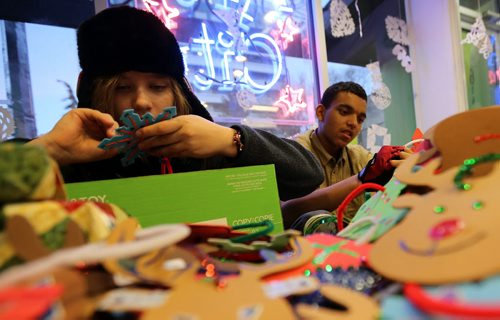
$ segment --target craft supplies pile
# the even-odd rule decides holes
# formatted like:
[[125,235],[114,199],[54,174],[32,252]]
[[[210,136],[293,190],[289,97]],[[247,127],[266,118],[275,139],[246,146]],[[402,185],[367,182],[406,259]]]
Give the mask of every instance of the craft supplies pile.
[[42,149],[32,145],[0,144],[1,229],[0,242],[0,319],[327,319],[431,319],[443,317],[453,319],[500,319],[500,258],[497,248],[500,241],[500,204],[497,184],[500,179],[500,106],[491,106],[457,114],[438,123],[424,134],[426,148],[415,153],[397,168],[393,178],[385,186],[377,186],[372,195],[358,211],[349,226],[337,225],[338,234],[317,233],[302,235],[296,231],[272,232],[272,223],[264,221],[235,228],[220,225],[192,224],[187,221],[142,228],[134,217],[134,212],[126,212],[114,204],[68,200],[58,166]]

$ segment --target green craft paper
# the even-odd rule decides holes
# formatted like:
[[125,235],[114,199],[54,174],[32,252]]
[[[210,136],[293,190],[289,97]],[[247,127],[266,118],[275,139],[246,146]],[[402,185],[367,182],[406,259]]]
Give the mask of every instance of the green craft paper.
[[[277,186],[274,165],[263,165],[237,168],[210,170],[193,172],[98,181],[65,184],[68,198],[72,200],[88,200],[113,203],[119,206],[132,216],[137,218],[143,227],[167,223],[184,223],[207,222],[218,224],[226,224],[232,227],[243,224],[259,222],[266,219],[271,220],[274,225],[273,233],[283,232],[283,227]],[[260,229],[253,230],[243,229],[241,231],[252,232]]]
[[[392,178],[385,186],[385,192],[379,191],[369,199],[360,207],[350,223],[352,224],[361,219],[368,216],[372,216],[376,217],[378,221],[376,230],[370,241],[376,240],[389,230],[406,215],[409,209],[394,208],[392,204],[406,186],[395,178]],[[372,223],[366,222],[357,227],[354,228],[347,232],[342,233],[342,237],[348,238],[353,240],[361,238],[371,227]]]

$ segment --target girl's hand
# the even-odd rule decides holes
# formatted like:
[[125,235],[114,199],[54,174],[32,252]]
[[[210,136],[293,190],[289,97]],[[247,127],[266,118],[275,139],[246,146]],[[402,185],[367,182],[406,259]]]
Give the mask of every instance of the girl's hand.
[[112,157],[118,152],[116,150],[106,151],[98,148],[98,145],[103,138],[112,137],[115,133],[118,123],[108,114],[92,109],[79,108],[71,110],[67,113],[59,120],[51,131],[29,143],[43,145],[51,156],[61,165],[99,160]]
[[139,148],[150,154],[157,156],[180,157],[205,158],[217,155],[229,157],[235,157],[237,153],[236,145],[233,143],[234,129],[222,126],[195,115],[182,115],[169,120],[164,121],[139,129],[135,135],[144,140],[139,144]]

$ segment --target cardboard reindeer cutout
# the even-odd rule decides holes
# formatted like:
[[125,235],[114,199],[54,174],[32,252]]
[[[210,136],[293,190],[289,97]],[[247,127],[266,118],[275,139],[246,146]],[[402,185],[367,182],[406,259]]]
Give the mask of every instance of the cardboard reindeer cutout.
[[397,168],[395,176],[408,186],[431,188],[424,194],[406,194],[398,198],[394,203],[394,207],[410,208],[410,212],[403,221],[376,242],[371,252],[370,263],[375,270],[386,277],[399,281],[427,284],[439,284],[481,279],[500,272],[500,254],[497,247],[500,242],[500,207],[498,183],[500,179],[500,127],[498,123],[500,116],[500,107],[488,107],[452,116],[433,128],[430,138],[438,154],[430,161],[429,152],[423,155],[428,161],[422,165],[418,165],[422,159],[422,154],[414,154]]

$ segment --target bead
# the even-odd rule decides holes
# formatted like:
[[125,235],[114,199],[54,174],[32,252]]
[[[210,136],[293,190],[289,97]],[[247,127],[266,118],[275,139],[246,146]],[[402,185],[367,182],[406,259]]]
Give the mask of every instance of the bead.
[[483,203],[480,201],[474,201],[472,204],[472,208],[476,210],[478,210],[482,208],[483,207]]
[[445,210],[444,206],[437,206],[435,207],[434,207],[433,211],[436,213],[443,213]]

